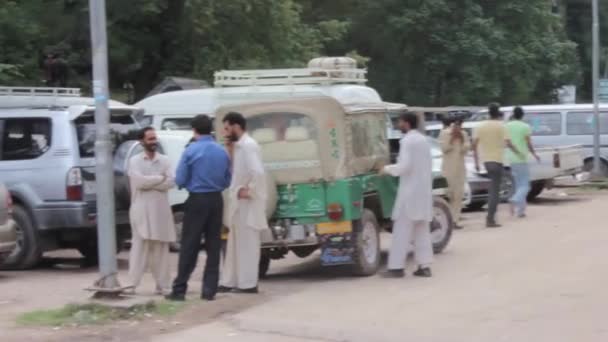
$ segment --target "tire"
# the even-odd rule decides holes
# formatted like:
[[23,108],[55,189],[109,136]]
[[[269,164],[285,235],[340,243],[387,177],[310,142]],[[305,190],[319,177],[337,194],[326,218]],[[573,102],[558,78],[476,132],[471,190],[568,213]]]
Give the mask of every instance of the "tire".
[[487,203],[488,202],[480,201],[478,202],[473,202],[469,204],[466,208],[468,210],[474,211],[478,211],[482,210]]
[[447,246],[450,242],[454,225],[453,219],[449,205],[444,199],[437,197],[433,201],[433,220],[430,225],[433,248],[434,253],[437,254],[441,253]]
[[380,264],[380,228],[375,215],[370,209],[364,209],[361,219],[353,222],[354,234],[354,253],[353,257],[354,263],[352,273],[357,276],[369,276],[373,275],[378,271]]
[[515,182],[510,170],[505,169],[501,182],[500,189],[500,200],[504,203],[509,201],[515,192]]
[[23,270],[33,268],[39,263],[42,256],[41,243],[39,235],[26,209],[21,206],[17,205],[13,207],[13,219],[15,220],[17,227],[17,246],[13,252],[6,258],[5,262],[2,266],[2,269]]
[[544,189],[545,185],[545,181],[535,181],[531,183],[531,187],[529,192],[527,196],[527,201],[533,201],[541,194]]
[[[586,172],[592,172],[594,166],[594,162],[593,159],[586,159],[584,163],[583,170]],[[603,177],[608,177],[608,163],[604,160],[602,160],[601,167],[601,173]]]
[[271,260],[270,256],[262,252],[260,256],[259,269],[259,278],[266,278],[267,274],[268,273]]

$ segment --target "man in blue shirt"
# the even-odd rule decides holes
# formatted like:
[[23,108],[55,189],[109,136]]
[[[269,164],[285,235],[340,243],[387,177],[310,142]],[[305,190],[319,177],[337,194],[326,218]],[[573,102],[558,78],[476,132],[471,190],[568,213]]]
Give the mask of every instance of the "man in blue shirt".
[[201,239],[204,234],[207,258],[203,278],[203,285],[201,298],[205,300],[214,300],[218,289],[221,247],[221,232],[223,213],[223,203],[222,192],[229,187],[231,180],[230,159],[225,149],[215,141],[211,135],[212,127],[212,121],[207,115],[197,115],[192,122],[195,141],[188,145],[181,159],[177,169],[175,182],[179,188],[187,188],[189,196],[185,204],[181,243],[178,266],[178,274],[173,283],[173,291],[166,299],[181,301],[185,300],[188,280],[196,266]]

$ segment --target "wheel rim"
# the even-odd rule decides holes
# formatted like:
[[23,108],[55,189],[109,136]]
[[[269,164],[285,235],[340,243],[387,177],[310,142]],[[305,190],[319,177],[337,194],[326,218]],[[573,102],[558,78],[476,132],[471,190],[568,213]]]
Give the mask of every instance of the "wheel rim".
[[511,177],[505,176],[503,179],[501,183],[500,190],[500,195],[501,199],[507,199],[510,197],[512,190],[513,185],[513,181]]
[[20,254],[24,247],[24,241],[25,237],[24,236],[24,232],[20,225],[16,222],[15,229],[17,239],[16,241],[16,245],[12,252],[10,253],[9,258],[12,258],[11,259]]
[[378,238],[375,225],[371,222],[366,222],[361,235],[362,239],[363,250],[363,254],[367,263],[371,264],[375,263],[377,258],[378,252]]
[[432,240],[433,244],[441,243],[445,238],[448,232],[448,228],[450,223],[449,218],[445,211],[440,208],[434,207],[433,217],[433,221],[431,223],[431,230]]

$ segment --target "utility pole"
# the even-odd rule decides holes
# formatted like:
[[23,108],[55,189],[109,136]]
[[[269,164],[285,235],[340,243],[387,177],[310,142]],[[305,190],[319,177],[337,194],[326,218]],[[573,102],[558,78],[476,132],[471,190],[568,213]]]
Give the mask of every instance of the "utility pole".
[[95,148],[97,195],[97,229],[100,277],[89,290],[95,291],[96,295],[113,294],[119,294],[122,290],[117,277],[116,240],[114,192],[114,178],[112,166],[112,144],[110,138],[110,117],[108,105],[109,98],[108,79],[108,61],[106,23],[106,9],[105,0],[89,0],[90,23],[93,67],[93,91],[95,102],[95,113],[96,135]]
[[594,160],[592,173],[594,177],[599,178],[603,176],[601,170],[600,147],[600,129],[599,106],[599,96],[600,50],[599,27],[599,7],[598,0],[591,0],[592,2],[593,21],[592,28],[592,35],[593,49],[592,58],[593,86],[594,120]]

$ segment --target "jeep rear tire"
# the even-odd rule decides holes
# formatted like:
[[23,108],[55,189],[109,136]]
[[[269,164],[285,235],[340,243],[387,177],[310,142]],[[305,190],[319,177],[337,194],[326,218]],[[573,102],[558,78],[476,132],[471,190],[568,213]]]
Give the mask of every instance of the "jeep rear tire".
[[433,250],[435,254],[439,254],[446,248],[450,241],[454,225],[453,219],[449,205],[444,199],[437,197],[433,198],[433,220],[430,225],[431,233],[431,237],[433,245]]
[[38,264],[42,256],[41,245],[39,235],[26,209],[21,206],[17,205],[13,207],[13,218],[16,222],[17,238],[17,246],[13,252],[7,257],[4,263],[1,267],[2,269],[23,270],[32,268]]
[[354,250],[353,259],[354,263],[353,268],[353,274],[359,276],[370,276],[375,274],[379,268],[380,264],[380,227],[375,215],[371,210],[365,209],[362,214],[361,219],[353,222],[353,236]]

